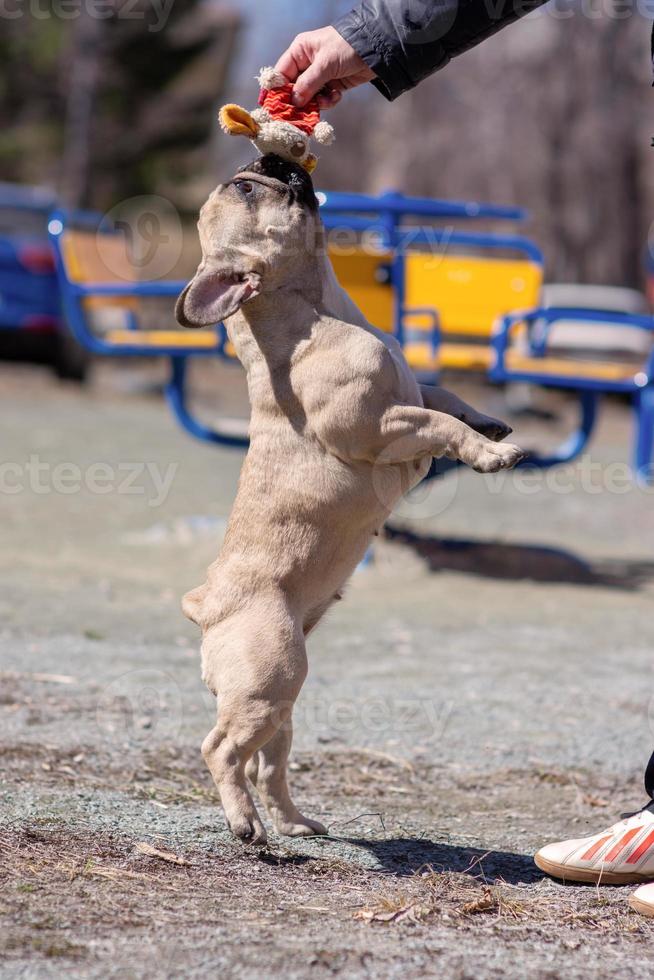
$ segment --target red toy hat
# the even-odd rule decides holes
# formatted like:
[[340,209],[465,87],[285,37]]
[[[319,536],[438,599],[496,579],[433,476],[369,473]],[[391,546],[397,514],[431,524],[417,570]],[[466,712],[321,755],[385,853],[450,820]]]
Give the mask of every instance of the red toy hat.
[[305,107],[299,108],[292,103],[293,84],[285,82],[282,86],[272,89],[262,88],[260,94],[258,103],[260,107],[264,108],[272,119],[288,122],[304,132],[307,136],[311,136],[320,121],[320,112],[317,98],[312,99]]
[[262,154],[275,153],[290,161],[302,165],[311,173],[315,167],[318,158],[311,152],[310,139],[325,145],[333,142],[334,132],[330,124],[321,120],[318,99],[314,97],[304,108],[297,108],[292,101],[293,85],[272,67],[262,68],[258,78],[261,89],[258,108],[251,113],[236,104],[224,105],[220,112],[220,122],[224,131],[232,135],[246,135]]
[[320,109],[317,95],[301,108],[296,107],[292,101],[293,86],[282,74],[271,67],[264,67],[256,78],[261,87],[258,105],[267,113],[270,120],[290,123],[309,137],[313,136],[318,142],[327,144],[333,141],[334,135],[331,125],[320,120]]

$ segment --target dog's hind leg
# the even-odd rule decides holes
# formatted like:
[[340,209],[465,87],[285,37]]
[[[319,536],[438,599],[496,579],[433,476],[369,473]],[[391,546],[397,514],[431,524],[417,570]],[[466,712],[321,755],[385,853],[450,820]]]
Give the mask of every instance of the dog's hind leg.
[[[204,679],[218,697],[218,721],[202,744],[202,754],[218,789],[228,825],[234,834],[246,843],[263,844],[266,840],[266,832],[247,788],[246,767],[255,754],[270,742],[289,718],[292,708],[306,675],[307,665],[303,638],[288,617],[268,608],[264,610],[250,610],[207,630],[203,643]],[[265,764],[263,785],[267,785],[267,766]],[[247,773],[253,775],[253,762]]]
[[475,431],[494,441],[501,441],[513,432],[511,427],[502,421],[482,413],[472,407],[454,394],[442,388],[429,385],[421,385],[420,389],[425,408],[450,415],[466,424]]
[[278,833],[288,836],[326,835],[328,831],[320,822],[305,817],[297,808],[291,799],[287,781],[287,761],[292,741],[292,722],[290,717],[266,745],[262,747],[248,765],[247,774],[255,786]]

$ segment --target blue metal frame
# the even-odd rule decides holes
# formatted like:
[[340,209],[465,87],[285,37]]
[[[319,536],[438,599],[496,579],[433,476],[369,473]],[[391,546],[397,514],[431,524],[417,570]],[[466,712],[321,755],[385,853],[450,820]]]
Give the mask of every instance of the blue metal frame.
[[522,221],[528,217],[528,213],[523,209],[512,206],[501,206],[477,202],[466,202],[406,196],[396,191],[387,191],[377,196],[346,192],[318,191],[317,194],[322,212],[394,215],[395,219],[408,214],[420,217],[470,219],[486,219]]
[[557,321],[573,319],[578,322],[596,323],[600,322],[618,326],[634,327],[650,332],[654,332],[654,317],[650,316],[622,313],[616,313],[586,308],[542,307],[526,311],[511,313],[503,318],[491,341],[495,360],[489,372],[492,380],[500,382],[513,381],[527,381],[546,386],[575,388],[601,392],[614,392],[632,394],[652,384],[654,377],[654,347],[643,370],[636,372],[633,379],[626,381],[615,381],[600,379],[591,379],[580,376],[555,375],[536,371],[514,371],[506,366],[506,353],[508,348],[510,331],[516,325],[538,323],[543,332],[535,341],[529,343],[529,355],[535,358],[543,358],[547,352],[547,342],[552,325]]
[[525,237],[509,234],[475,232],[456,230],[452,228],[424,227],[401,224],[401,218],[408,216],[437,220],[448,219],[452,220],[487,219],[521,221],[528,216],[526,211],[517,207],[410,197],[394,191],[376,196],[337,192],[318,192],[323,223],[328,230],[340,229],[358,233],[378,234],[380,251],[391,251],[390,280],[394,298],[394,334],[400,343],[404,344],[403,313],[405,306],[405,260],[411,246],[421,244],[446,247],[453,246],[483,250],[520,252],[530,261],[542,266],[544,262],[542,252],[535,243]]
[[530,457],[526,465],[546,466],[570,460],[583,451],[592,433],[599,395],[605,393],[618,393],[631,395],[636,419],[636,431],[633,452],[633,469],[638,481],[649,483],[654,477],[653,461],[654,445],[654,345],[642,370],[636,371],[632,379],[621,381],[546,373],[535,370],[514,370],[506,366],[506,357],[511,331],[516,325],[523,324],[528,326],[538,323],[539,331],[537,336],[528,338],[530,356],[537,360],[546,356],[549,337],[553,324],[564,319],[595,324],[599,322],[654,332],[654,317],[584,308],[558,307],[540,308],[513,313],[504,317],[493,337],[494,363],[489,373],[492,381],[503,382],[522,381],[549,387],[572,389],[579,393],[582,415],[579,428],[553,456],[541,458]]
[[[61,237],[71,223],[71,216],[59,209],[51,214],[48,225],[49,236],[54,250],[57,273],[65,314],[72,333],[81,344],[95,354],[114,356],[188,355],[188,348],[175,345],[165,345],[157,348],[144,344],[124,344],[108,343],[94,334],[89,326],[83,304],[84,300],[93,297],[137,298],[142,297],[177,297],[186,285],[186,281],[174,281],[168,280],[119,284],[113,283],[84,284],[73,282],[68,276],[62,252]],[[216,326],[216,346],[193,351],[193,356],[213,356],[224,354],[224,333]],[[97,229],[100,234],[112,233],[99,226],[96,216],[90,215],[79,216],[75,214],[73,219],[75,224]]]
[[528,457],[518,464],[520,467],[544,469],[569,462],[576,458],[584,451],[590,440],[596,423],[599,397],[597,392],[584,390],[579,392],[579,421],[576,429],[554,450],[548,454],[541,454],[530,452]]
[[436,355],[441,342],[441,330],[440,321],[437,310],[433,307],[405,307],[402,311],[402,325],[404,331],[404,319],[417,316],[422,317],[427,317],[430,319],[429,338],[433,354]]
[[[177,297],[186,285],[185,281],[163,281],[146,283],[104,284],[82,284],[73,282],[68,276],[62,252],[61,236],[73,221],[76,226],[94,229],[103,234],[112,232],[102,227],[99,216],[90,214],[69,215],[66,211],[59,210],[52,213],[48,225],[49,236],[54,250],[57,273],[65,315],[72,333],[81,344],[93,353],[105,356],[144,356],[163,355],[171,358],[171,374],[166,389],[167,402],[180,425],[193,436],[207,442],[234,447],[247,447],[248,439],[210,428],[193,416],[189,409],[186,385],[186,360],[191,356],[225,356],[226,332],[223,324],[218,324],[213,328],[216,338],[215,346],[195,350],[189,355],[188,348],[171,345],[156,347],[151,345],[108,343],[95,335],[89,327],[83,301],[90,297]],[[127,329],[137,329],[137,324],[132,320]]]
[[246,448],[249,444],[248,438],[221,432],[217,429],[208,426],[197,419],[188,409],[186,380],[187,364],[188,357],[172,356],[171,361],[171,375],[165,390],[167,402],[173,414],[181,426],[190,434],[204,442],[236,448]]

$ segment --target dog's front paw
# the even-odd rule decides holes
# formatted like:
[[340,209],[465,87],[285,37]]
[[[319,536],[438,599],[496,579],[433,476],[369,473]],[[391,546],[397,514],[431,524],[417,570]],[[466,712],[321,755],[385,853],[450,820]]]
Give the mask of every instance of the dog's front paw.
[[267,843],[267,833],[262,823],[256,818],[252,820],[246,817],[239,817],[231,820],[227,820],[228,827],[233,834],[246,845],[261,847]]
[[529,455],[517,446],[512,444],[488,442],[482,445],[475,453],[471,454],[471,458],[463,461],[469,464],[476,472],[485,473],[491,473],[503,469],[511,469]]

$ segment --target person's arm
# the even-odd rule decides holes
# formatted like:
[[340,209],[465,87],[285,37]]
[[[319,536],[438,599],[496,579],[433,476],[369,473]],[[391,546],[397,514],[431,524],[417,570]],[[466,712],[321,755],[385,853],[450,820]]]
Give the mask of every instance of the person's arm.
[[467,50],[515,20],[540,6],[546,0],[362,0],[359,4],[331,26],[298,35],[277,63],[276,68],[295,84],[294,99],[297,105],[303,105],[319,91],[323,108],[335,104],[345,90],[370,81],[391,101],[445,65],[455,56]]
[[334,24],[335,29],[376,75],[373,83],[386,98],[392,100],[447,64],[453,57],[466,51],[509,24],[540,6],[546,0],[362,0],[357,6]]

